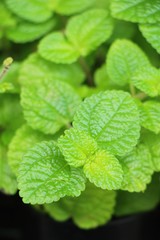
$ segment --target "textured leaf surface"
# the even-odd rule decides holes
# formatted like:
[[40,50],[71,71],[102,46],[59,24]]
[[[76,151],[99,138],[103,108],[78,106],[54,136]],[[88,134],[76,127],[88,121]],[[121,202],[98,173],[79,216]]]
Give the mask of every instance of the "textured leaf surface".
[[159,179],[159,175],[154,175],[152,181],[147,188],[144,193],[130,193],[126,191],[119,191],[117,197],[117,202],[116,206],[115,213],[117,216],[121,216],[133,214],[141,212],[145,212],[151,210],[157,206],[159,202],[160,196],[160,189],[159,187],[160,183]]
[[149,61],[143,51],[134,43],[128,40],[121,39],[123,40],[116,40],[112,45],[108,53],[106,62],[107,66],[107,72],[109,76],[110,79],[115,83],[121,86],[125,85],[131,81],[131,77],[135,75],[135,71],[141,70],[142,67],[146,67],[149,65]]
[[[28,149],[32,148],[35,144],[44,140],[51,140],[51,136],[49,136],[45,135],[40,132],[36,131],[32,129],[28,126],[27,125],[23,125],[22,127],[18,129],[10,144],[9,145],[9,149],[8,156],[9,164],[13,172],[17,175],[18,175],[18,171],[20,164],[21,164],[23,155],[28,151]],[[53,140],[53,135],[52,138]]]
[[48,0],[44,1],[45,0],[25,0],[21,1],[17,0],[6,0],[7,7],[14,13],[23,19],[24,19],[35,22],[43,22],[50,18],[52,16],[52,12],[49,8],[48,4]]
[[158,21],[160,21],[160,4],[159,0],[135,0],[113,0],[111,6],[113,16],[117,18],[123,19],[128,21],[144,23],[155,23]]
[[132,78],[132,83],[139,89],[148,95],[148,96],[152,97],[156,97],[156,96],[160,95],[160,70],[157,69],[153,67],[147,67],[142,69],[136,73],[135,74]]
[[[83,11],[89,7],[90,7],[94,4],[95,0],[89,0],[91,1],[85,0],[78,1],[72,0],[60,0],[56,1],[57,3],[56,5],[55,3],[54,9],[55,11],[61,14],[68,15],[77,13]],[[54,0],[53,3],[55,2]]]
[[90,52],[95,49],[109,38],[112,32],[113,26],[111,18],[109,17],[109,13],[104,10],[101,9],[97,10],[90,10],[78,16],[76,16],[70,19],[67,26],[66,33],[67,36],[69,40],[75,47],[80,54],[80,55],[85,56]]
[[82,70],[79,65],[75,63],[66,65],[51,63],[53,62],[49,62],[42,58],[37,54],[31,54],[24,62],[21,67],[19,80],[22,85],[30,85],[31,80],[35,82],[36,81],[38,82],[43,81],[44,78],[49,78],[53,80],[57,80],[61,81],[66,82],[74,86],[77,86],[84,81],[84,74]]
[[139,115],[137,107],[134,101],[128,93],[121,91],[107,91],[105,92],[101,92],[98,94],[93,95],[85,100],[80,106],[75,115],[74,119],[73,126],[78,129],[84,131],[90,135],[98,142],[99,146],[107,150],[116,155],[125,155],[125,153],[132,150],[133,146],[135,146],[139,137],[140,126],[139,123]]
[[34,129],[39,130],[47,134],[53,134],[59,130],[63,127],[68,125],[72,120],[75,112],[77,108],[81,101],[79,96],[69,84],[52,79],[44,78],[40,85],[36,82],[31,85],[27,85],[22,88],[21,98],[21,102],[24,110],[24,114],[25,118],[30,126]]
[[65,131],[65,135],[61,137],[58,141],[58,145],[60,148],[60,149],[65,157],[65,159],[69,164],[70,165],[75,167],[79,167],[84,165],[90,157],[91,156],[94,154],[97,149],[97,144],[94,139],[85,133],[86,132],[75,130],[77,129],[72,128],[72,129]]
[[141,123],[143,127],[152,131],[157,134],[160,133],[160,103],[156,101],[146,101],[146,102],[140,105],[139,104],[140,114]]
[[7,161],[7,149],[0,141],[0,190],[7,194],[14,194],[17,190],[17,184],[15,176],[14,177],[13,173],[12,173]]
[[151,177],[153,173],[153,166],[150,152],[146,146],[141,144],[142,145],[137,146],[133,151],[126,156],[122,158],[119,159],[122,166],[122,168],[124,172],[124,176],[121,189],[126,190],[130,192],[138,192],[143,191],[146,189],[146,185],[151,182]]
[[146,39],[152,46],[152,47],[156,49],[159,54],[160,52],[160,43],[159,39],[160,33],[160,23],[155,23],[157,24],[141,24],[140,27],[140,31],[141,31],[143,35]]
[[43,23],[36,24],[28,22],[22,21],[19,22],[18,25],[15,26],[15,28],[11,28],[7,30],[7,37],[12,41],[16,43],[21,43],[30,42],[37,39],[41,37],[47,33],[51,30],[52,30],[55,25],[55,21],[52,19],[48,21]]
[[38,49],[39,53],[44,59],[57,63],[63,63],[61,64],[72,63],[74,62],[78,59],[79,55],[79,54],[69,41],[67,40],[63,34],[64,33],[56,32],[55,32],[48,35],[40,41],[40,43]]
[[160,134],[156,134],[149,132],[146,133],[142,135],[142,140],[144,143],[148,148],[151,154],[153,164],[155,172],[156,171],[160,171]]
[[100,150],[96,152],[95,155],[91,156],[87,163],[84,166],[84,172],[89,180],[89,181],[93,183],[98,187],[103,188],[101,189],[115,190],[120,188],[121,186],[122,181],[123,177],[123,171],[119,162],[113,155],[104,150]]
[[81,169],[76,169],[69,166],[65,161],[59,149],[53,141],[48,142],[43,142],[38,144],[33,148],[29,150],[27,154],[24,155],[22,164],[19,169],[18,186],[20,190],[20,195],[23,199],[24,203],[38,204],[49,203],[56,201],[65,196],[79,196],[81,192],[85,189],[85,178],[83,173]]

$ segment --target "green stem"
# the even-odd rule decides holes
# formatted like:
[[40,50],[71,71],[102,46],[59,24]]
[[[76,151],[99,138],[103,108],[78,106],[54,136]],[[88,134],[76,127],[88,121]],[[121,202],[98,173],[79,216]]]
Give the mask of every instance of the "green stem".
[[86,61],[83,57],[80,57],[79,60],[80,65],[81,65],[84,72],[87,78],[87,82],[89,86],[94,86],[92,75],[89,67]]
[[4,80],[2,80],[4,76],[5,76],[8,71],[8,68],[5,68],[5,66],[0,74],[0,81],[2,82]]
[[136,96],[136,90],[133,84],[131,82],[129,86],[130,88],[130,92],[133,98],[134,97]]

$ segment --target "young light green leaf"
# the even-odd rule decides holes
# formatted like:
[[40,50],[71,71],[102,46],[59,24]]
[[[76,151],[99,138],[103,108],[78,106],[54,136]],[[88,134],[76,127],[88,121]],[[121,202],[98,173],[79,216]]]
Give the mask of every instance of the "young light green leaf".
[[77,16],[71,18],[68,23],[66,30],[66,35],[71,43],[73,44],[76,50],[80,55],[85,56],[95,49],[109,38],[112,32],[113,28],[113,24],[108,12],[104,10],[100,9],[96,10],[94,9],[84,12],[84,13]]
[[83,166],[87,161],[95,152],[97,149],[97,144],[95,140],[84,132],[82,131],[77,130],[73,128],[69,130],[67,130],[65,131],[65,135],[61,137],[60,138],[58,141],[58,145],[64,156],[66,161],[72,166],[77,167]]
[[117,18],[133,22],[146,23],[155,23],[158,21],[160,21],[160,4],[159,0],[151,0],[153,1],[147,0],[123,0],[113,0],[111,3],[111,7],[112,13],[115,18]]
[[132,76],[132,80],[131,80],[134,85],[140,90],[147,94],[147,95],[151,97],[155,97],[159,95],[160,95],[160,70],[150,66],[150,67],[145,68],[147,67],[141,69],[141,70],[136,72],[134,76]]
[[85,77],[83,72],[81,68],[78,63],[71,64],[65,65],[52,63],[47,61],[39,56],[38,54],[34,53],[29,56],[24,62],[21,67],[20,72],[19,80],[22,85],[30,85],[30,79],[32,79],[32,82],[35,81],[39,82],[44,80],[42,79],[46,78],[50,78],[50,79],[62,81],[68,83],[73,86],[78,86],[83,82]]
[[25,0],[21,1],[17,0],[6,0],[7,7],[14,13],[23,19],[33,22],[38,23],[43,22],[49,19],[52,15],[52,11],[49,7],[49,0]]
[[159,39],[160,31],[160,23],[156,22],[156,24],[142,24],[138,27],[140,27],[140,31],[141,31],[143,35],[146,39],[152,46],[152,47],[156,49],[159,54],[160,54],[160,43]]
[[7,149],[0,141],[0,190],[7,194],[15,194],[15,193],[17,190],[17,184],[16,179],[11,170],[8,164],[7,159]]
[[52,141],[48,142],[42,142],[37,144],[24,155],[22,163],[19,168],[18,185],[20,191],[20,195],[23,199],[24,203],[39,204],[50,203],[56,201],[65,196],[79,196],[81,192],[85,189],[85,177],[81,169],[75,168],[70,167],[65,161],[63,156],[60,151],[55,142]]
[[73,119],[76,110],[81,101],[78,95],[70,85],[61,81],[57,81],[53,79],[45,78],[40,83],[36,82],[33,82],[32,85],[26,85],[22,88],[21,97],[21,101],[23,108],[24,112],[24,116],[30,126],[34,129],[39,130],[47,134],[54,134],[63,127],[68,125]]
[[152,131],[157,134],[160,133],[160,103],[156,101],[147,101],[142,104],[139,104],[140,116],[141,123],[143,127]]
[[74,47],[66,38],[63,33],[59,32],[55,32],[48,35],[40,41],[40,43],[38,47],[39,54],[45,59],[56,63],[68,64],[72,63],[76,61],[80,55],[80,54]]
[[85,0],[78,1],[72,0],[58,0],[58,2],[57,0],[55,5],[55,0],[54,2],[53,0],[53,5],[54,5],[53,9],[58,13],[62,14],[63,15],[69,15],[84,11],[86,9],[94,5],[95,0],[89,0],[91,1]]
[[121,188],[122,190],[126,190],[130,192],[138,192],[143,191],[146,189],[146,185],[151,182],[151,177],[153,173],[153,166],[151,158],[151,155],[149,150],[145,145],[141,144],[142,145],[137,146],[133,151],[124,157],[123,157],[119,159],[122,166],[122,168],[124,172],[124,176]]
[[159,175],[154,175],[152,181],[147,188],[144,193],[130,193],[126,191],[119,191],[117,197],[117,202],[115,211],[115,215],[120,216],[135,214],[136,213],[149,211],[153,209],[158,205],[160,197],[160,189],[159,187],[160,183],[159,179]]
[[160,134],[156,134],[149,132],[145,132],[147,133],[143,133],[142,138],[142,140],[149,150],[151,154],[153,166],[155,171],[160,171]]
[[103,188],[101,189],[115,190],[120,188],[121,186],[122,181],[123,177],[123,171],[119,162],[113,155],[108,152],[104,150],[98,150],[94,155],[90,157],[88,161],[84,166],[84,172],[89,181],[93,183],[98,187]]
[[139,113],[136,105],[134,101],[128,93],[121,91],[108,91],[104,92],[100,92],[99,94],[95,94],[88,98],[86,98],[77,111],[74,118],[73,126],[79,130],[84,131],[92,137],[97,141],[99,146],[109,151],[113,154],[118,155],[124,155],[131,150],[137,143],[139,136],[140,130],[139,117]]
[[107,72],[111,80],[118,85],[123,86],[127,84],[131,81],[131,77],[135,75],[135,71],[141,70],[142,67],[146,67],[150,65],[149,61],[147,57],[143,51],[134,43],[128,40],[123,39],[121,40],[116,40],[111,46],[108,53],[106,62],[107,66]]
[[22,43],[31,42],[34,40],[38,39],[47,33],[51,30],[52,30],[55,25],[55,21],[56,20],[52,19],[42,23],[34,23],[23,21],[19,21],[17,25],[13,28],[9,28],[6,32],[6,37],[7,35],[8,39],[16,43]]
[[53,136],[45,135],[40,132],[36,131],[32,129],[28,126],[27,125],[23,125],[22,127],[18,129],[15,135],[11,141],[9,145],[8,158],[9,164],[11,168],[15,175],[18,175],[18,171],[20,164],[21,164],[23,155],[35,144],[44,140],[51,140],[51,137],[53,140]]

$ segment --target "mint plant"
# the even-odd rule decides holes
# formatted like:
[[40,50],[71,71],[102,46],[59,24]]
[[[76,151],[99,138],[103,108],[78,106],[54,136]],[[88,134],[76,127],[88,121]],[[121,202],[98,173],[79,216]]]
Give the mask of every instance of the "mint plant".
[[[0,4],[0,16],[4,19],[0,23],[0,61],[5,60],[1,67],[0,82],[0,190],[7,194],[14,194],[18,191],[24,203],[41,206],[42,211],[49,214],[54,220],[63,221],[72,218],[75,224],[81,228],[87,229],[94,228],[107,223],[114,216],[119,217],[153,209],[159,203],[160,197],[159,177],[160,165],[160,78],[159,61],[160,46],[158,41],[160,13],[160,5],[159,1],[125,0],[83,0],[79,1],[71,0],[49,0],[45,1],[37,0],[22,1],[14,0],[2,0]],[[15,62],[11,63],[11,58],[5,57],[12,56]]]

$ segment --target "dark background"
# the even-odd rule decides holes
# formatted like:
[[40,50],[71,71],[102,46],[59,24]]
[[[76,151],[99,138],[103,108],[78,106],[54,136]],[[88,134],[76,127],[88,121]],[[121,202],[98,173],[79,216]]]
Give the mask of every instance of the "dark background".
[[[118,219],[113,219],[110,223],[105,226],[92,230],[87,231],[85,230],[81,230],[74,225],[71,220],[64,223],[60,223],[56,222],[46,215],[38,212],[34,210],[31,206],[23,204],[21,200],[18,195],[14,196],[6,196],[0,193],[0,240],[27,240],[31,239],[40,240],[102,240],[145,240],[160,239],[160,207],[148,213],[140,214]],[[155,236],[159,236],[157,239]]]

